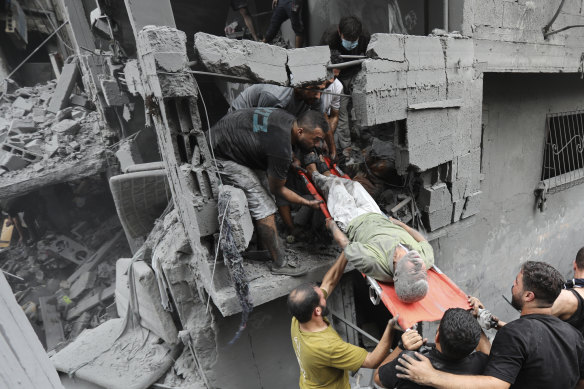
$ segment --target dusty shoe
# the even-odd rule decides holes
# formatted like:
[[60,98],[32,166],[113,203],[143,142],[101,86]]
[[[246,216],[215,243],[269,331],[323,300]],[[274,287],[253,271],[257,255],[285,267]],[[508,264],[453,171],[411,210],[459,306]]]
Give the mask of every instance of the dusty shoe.
[[277,266],[274,264],[272,264],[271,269],[271,273],[277,275],[285,275],[293,277],[297,277],[302,276],[308,273],[308,269],[301,266],[290,264],[292,263],[288,262],[282,266]]

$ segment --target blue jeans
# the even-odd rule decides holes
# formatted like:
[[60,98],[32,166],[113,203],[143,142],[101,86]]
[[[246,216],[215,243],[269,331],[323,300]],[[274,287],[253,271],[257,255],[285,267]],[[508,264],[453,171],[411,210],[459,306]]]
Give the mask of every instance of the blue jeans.
[[302,0],[279,0],[277,5],[272,14],[271,21],[265,36],[266,42],[271,42],[276,35],[281,26],[287,19],[291,20],[293,31],[298,35],[302,35],[304,28],[301,17]]

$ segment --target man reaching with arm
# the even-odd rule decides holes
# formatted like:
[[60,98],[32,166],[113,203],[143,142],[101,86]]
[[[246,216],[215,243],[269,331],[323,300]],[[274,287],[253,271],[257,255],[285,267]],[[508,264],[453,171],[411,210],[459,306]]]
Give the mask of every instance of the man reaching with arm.
[[288,297],[288,308],[293,316],[291,326],[291,335],[292,343],[300,369],[299,388],[304,389],[315,388],[350,389],[348,371],[357,371],[360,367],[371,368],[377,368],[389,352],[393,336],[394,326],[397,322],[397,316],[389,321],[380,342],[372,352],[368,352],[364,349],[343,341],[331,325],[326,317],[328,312],[326,299],[334,289],[343,275],[347,262],[342,252],[336,262],[325,275],[320,288],[313,284],[305,284],[298,287],[291,292]]

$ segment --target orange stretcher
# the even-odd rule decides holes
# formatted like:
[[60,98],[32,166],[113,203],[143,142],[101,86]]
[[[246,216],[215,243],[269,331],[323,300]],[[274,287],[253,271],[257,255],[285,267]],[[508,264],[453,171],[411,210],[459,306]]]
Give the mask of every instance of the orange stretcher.
[[379,282],[368,276],[364,275],[370,287],[370,297],[372,302],[376,305],[381,301],[393,316],[399,314],[398,322],[402,328],[406,329],[411,327],[416,323],[422,321],[436,321],[441,319],[445,311],[450,308],[455,308],[470,309],[466,294],[443,273],[438,268],[434,266],[427,272],[428,278],[429,290],[425,298],[415,303],[405,303],[398,299],[393,285],[387,283]]
[[[415,303],[405,303],[398,299],[393,284],[381,282],[363,274],[370,288],[370,298],[373,304],[378,305],[381,301],[394,317],[399,314],[398,323],[404,330],[421,321],[435,321],[440,320],[447,309],[452,308],[470,309],[470,305],[467,300],[467,295],[451,280],[435,266],[428,270],[428,278],[429,290],[425,298]],[[298,169],[298,174],[302,177],[310,193],[318,200],[322,201],[320,208],[326,218],[331,218],[325,201],[304,171]],[[350,177],[344,173],[336,165],[332,165],[329,159],[325,157],[325,161],[329,167],[332,174],[343,178],[350,179]]]

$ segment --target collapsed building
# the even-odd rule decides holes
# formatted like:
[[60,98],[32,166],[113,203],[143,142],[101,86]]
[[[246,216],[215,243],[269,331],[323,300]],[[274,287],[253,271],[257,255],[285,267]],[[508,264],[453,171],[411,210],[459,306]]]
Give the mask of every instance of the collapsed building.
[[[42,241],[75,266],[66,283],[50,288],[54,294],[39,303],[46,338],[44,345],[58,371],[105,388],[186,387],[279,387],[296,385],[299,373],[289,336],[290,317],[283,299],[292,288],[307,281],[319,281],[339,252],[325,240],[287,244],[287,255],[310,267],[309,275],[299,279],[274,275],[250,253],[240,264],[224,260],[220,243],[226,222],[239,250],[256,251],[245,195],[229,189],[229,207],[220,207],[220,184],[207,142],[210,127],[225,113],[229,103],[247,84],[260,83],[294,86],[327,78],[330,50],[318,45],[323,29],[347,13],[359,16],[373,35],[352,92],[355,159],[349,171],[362,181],[387,212],[425,231],[435,252],[437,266],[470,295],[476,295],[503,320],[513,320],[515,313],[502,297],[520,263],[530,259],[546,260],[567,276],[584,232],[582,224],[584,188],[583,119],[584,30],[582,5],[576,1],[377,1],[367,2],[308,0],[310,48],[285,49],[289,26],[282,27],[281,46],[223,37],[223,24],[233,24],[227,3],[214,7],[173,0],[112,2],[107,0],[11,1],[5,10],[10,42],[0,45],[0,76],[18,80],[22,86],[4,80],[0,110],[0,200],[39,193],[56,213],[76,202],[65,203],[58,188],[91,193],[100,189],[106,198],[89,219],[99,220]],[[348,269],[328,305],[339,316],[377,336],[389,313],[369,302],[363,278]],[[17,64],[6,63],[6,52],[29,46],[27,29],[39,43],[54,33],[45,62],[14,73]],[[342,320],[333,319],[334,326],[348,342],[369,344]],[[269,9],[271,2],[250,1],[250,11],[258,15]],[[18,273],[20,263],[13,256],[3,263],[3,271]],[[354,387],[371,387],[371,377],[358,372]],[[48,372],[45,387],[61,387]],[[75,303],[60,314],[63,296]],[[19,304],[29,299],[24,288],[18,290]],[[34,267],[27,278],[45,281]],[[30,365],[13,368],[30,377]],[[38,257],[24,254],[26,260],[38,267]],[[239,283],[242,270],[247,282],[245,294]],[[422,324],[426,337],[434,329],[431,323]],[[8,381],[13,372],[0,371],[0,378]],[[39,360],[42,371],[51,371],[51,365]],[[93,328],[82,333],[78,320]],[[27,78],[43,82],[38,85],[26,85]],[[61,225],[76,222],[73,215]],[[43,352],[33,345],[28,352]]]

